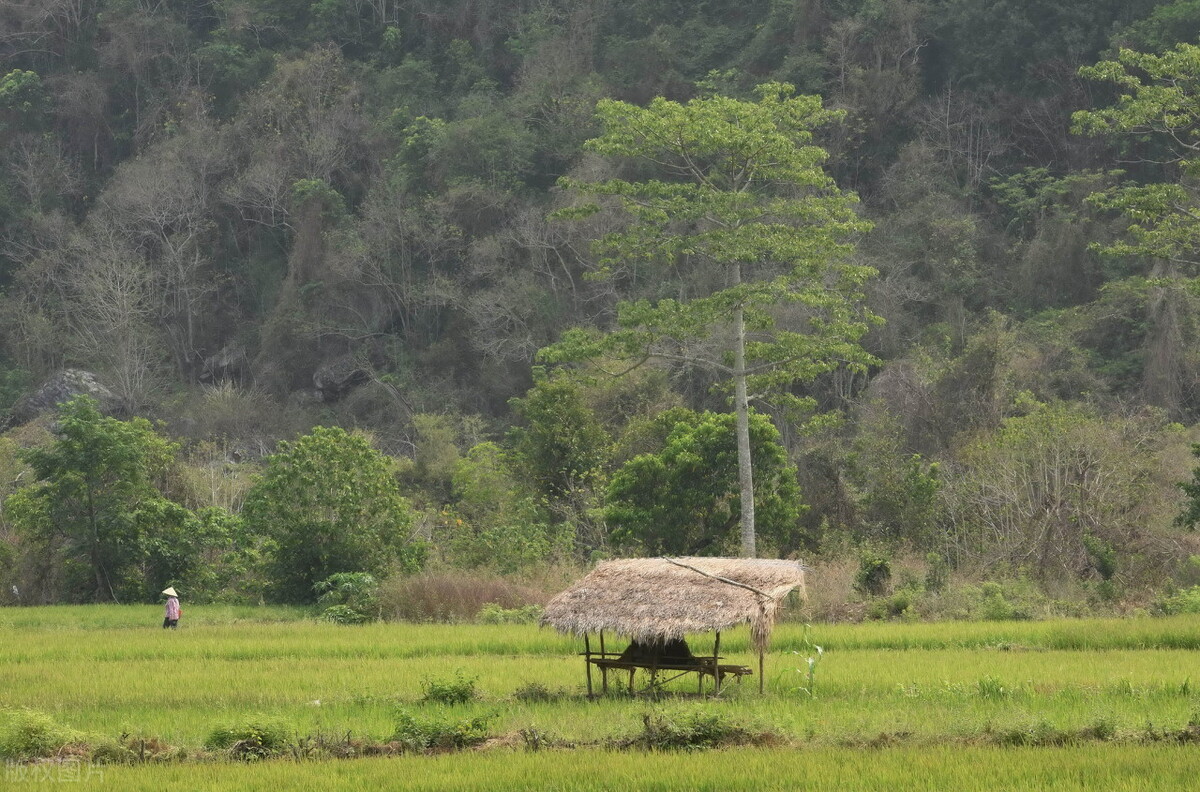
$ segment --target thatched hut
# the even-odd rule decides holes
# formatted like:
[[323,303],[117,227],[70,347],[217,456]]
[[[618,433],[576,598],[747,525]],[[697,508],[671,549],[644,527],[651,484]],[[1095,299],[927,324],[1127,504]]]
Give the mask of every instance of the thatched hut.
[[[631,681],[635,668],[651,668],[652,675],[661,669],[697,671],[701,677],[710,673],[719,691],[721,675],[749,673],[749,668],[719,665],[720,631],[742,624],[750,624],[752,644],[759,657],[759,685],[762,690],[763,658],[781,601],[793,590],[804,588],[804,567],[799,562],[780,560],[687,557],[626,559],[603,562],[576,584],[552,598],[548,604],[541,622],[566,633],[584,636],[590,695],[592,664],[606,672],[611,668],[629,668]],[[626,637],[642,645],[661,646],[682,640],[689,634],[716,632],[713,656],[694,659],[690,667],[678,662],[660,662],[654,658],[635,664],[604,650],[604,632]],[[591,652],[589,634],[600,635],[600,652]]]

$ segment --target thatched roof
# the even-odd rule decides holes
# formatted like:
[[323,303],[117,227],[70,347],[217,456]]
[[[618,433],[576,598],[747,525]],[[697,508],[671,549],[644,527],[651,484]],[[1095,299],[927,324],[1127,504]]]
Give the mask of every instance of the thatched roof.
[[581,580],[549,601],[541,622],[566,633],[581,634],[605,630],[641,641],[682,638],[687,634],[721,630],[749,622],[755,648],[765,648],[780,602],[791,590],[804,587],[804,568],[799,562],[780,560],[687,557],[626,559],[603,562]]

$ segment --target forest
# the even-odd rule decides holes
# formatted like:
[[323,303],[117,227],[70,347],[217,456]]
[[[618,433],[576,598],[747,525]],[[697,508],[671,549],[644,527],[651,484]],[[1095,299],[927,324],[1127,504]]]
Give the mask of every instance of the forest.
[[[846,585],[826,603],[831,618],[1200,610],[1200,291],[1200,0],[316,0],[0,0],[0,603],[146,601],[171,584],[198,600],[344,603],[364,583],[449,573],[525,583],[616,555],[738,555],[746,506],[754,513],[759,556],[800,558]],[[38,388],[56,378],[74,398],[34,410]],[[753,499],[743,498],[738,455],[754,461]],[[762,147],[737,149],[765,128]]]

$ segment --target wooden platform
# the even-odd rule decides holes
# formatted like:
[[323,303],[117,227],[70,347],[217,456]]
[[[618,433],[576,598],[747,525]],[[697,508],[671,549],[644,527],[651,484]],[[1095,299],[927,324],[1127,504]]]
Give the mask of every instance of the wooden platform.
[[[673,659],[665,658],[649,662],[625,660],[615,653],[585,652],[585,658],[590,667],[595,665],[601,672],[602,693],[608,691],[608,671],[629,671],[628,690],[634,691],[635,674],[640,669],[648,671],[651,679],[647,689],[653,689],[689,673],[696,673],[698,677],[698,691],[703,692],[704,677],[712,677],[714,684],[714,692],[718,694],[725,677],[734,676],[740,684],[742,677],[753,674],[752,669],[743,665],[719,663],[722,658],[713,656]],[[591,675],[589,671],[589,696],[591,693]],[[666,679],[660,679],[659,674],[667,674]]]

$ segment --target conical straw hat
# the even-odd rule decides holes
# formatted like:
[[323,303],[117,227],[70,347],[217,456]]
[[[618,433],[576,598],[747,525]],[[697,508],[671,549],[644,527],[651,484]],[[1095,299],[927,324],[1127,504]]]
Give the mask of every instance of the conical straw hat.
[[173,587],[169,587],[161,592],[164,594],[173,597],[178,596],[176,591]]

